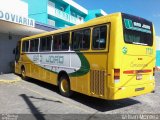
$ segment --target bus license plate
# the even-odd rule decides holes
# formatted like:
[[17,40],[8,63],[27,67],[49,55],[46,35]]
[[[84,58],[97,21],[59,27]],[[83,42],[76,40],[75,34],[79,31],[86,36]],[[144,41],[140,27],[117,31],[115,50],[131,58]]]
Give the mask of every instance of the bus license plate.
[[141,80],[142,78],[142,74],[137,74],[136,77],[137,80]]

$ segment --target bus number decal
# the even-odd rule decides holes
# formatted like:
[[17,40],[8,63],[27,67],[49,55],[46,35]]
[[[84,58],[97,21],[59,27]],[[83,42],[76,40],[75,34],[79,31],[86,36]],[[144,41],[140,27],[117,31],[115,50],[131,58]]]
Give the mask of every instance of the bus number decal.
[[148,55],[152,55],[153,53],[153,49],[151,48],[146,48],[146,54]]

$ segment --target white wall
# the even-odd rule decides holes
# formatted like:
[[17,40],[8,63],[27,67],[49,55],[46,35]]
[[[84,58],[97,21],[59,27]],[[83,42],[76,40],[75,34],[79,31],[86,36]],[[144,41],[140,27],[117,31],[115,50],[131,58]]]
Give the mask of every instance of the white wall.
[[12,71],[12,69],[10,63],[14,61],[14,57],[13,50],[16,46],[17,42],[21,37],[22,36],[13,36],[12,34],[12,39],[9,40],[8,34],[4,34],[0,33],[0,74],[3,73],[8,73]]
[[28,4],[20,0],[0,0],[0,10],[3,10],[7,12],[13,13],[20,16],[28,17]]
[[160,50],[160,36],[156,36],[156,49],[159,50]]

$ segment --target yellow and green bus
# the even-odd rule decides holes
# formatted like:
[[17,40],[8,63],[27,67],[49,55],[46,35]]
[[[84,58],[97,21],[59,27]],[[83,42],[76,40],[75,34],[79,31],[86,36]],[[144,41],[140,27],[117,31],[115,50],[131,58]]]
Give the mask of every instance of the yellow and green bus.
[[75,91],[86,95],[95,97],[103,99],[112,100],[127,98],[153,92],[155,87],[154,71],[155,67],[155,33],[153,25],[151,22],[142,18],[127,14],[123,13],[116,13],[104,16],[89,21],[83,24],[78,25],[53,31],[24,38],[19,41],[16,48],[15,63],[15,73],[20,74],[24,80],[27,77],[33,78],[58,86],[61,94],[64,96],[69,97],[73,91]]

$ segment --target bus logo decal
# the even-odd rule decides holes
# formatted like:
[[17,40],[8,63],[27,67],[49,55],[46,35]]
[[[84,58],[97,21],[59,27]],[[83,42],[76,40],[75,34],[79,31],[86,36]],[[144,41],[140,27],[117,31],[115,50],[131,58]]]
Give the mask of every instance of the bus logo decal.
[[127,47],[123,47],[122,49],[122,53],[125,54],[127,54],[128,50]]
[[[78,53],[74,52],[76,53],[72,53],[71,58],[67,55],[61,54],[57,55],[49,54],[26,54],[31,61],[35,64],[46,70],[47,70],[56,74],[60,72],[62,70],[67,70],[65,71],[69,74],[68,75],[73,77],[82,76],[88,73],[90,69],[90,65],[86,57],[80,52]],[[72,63],[73,64],[68,64],[71,59]],[[74,59],[73,57],[74,55]]]

